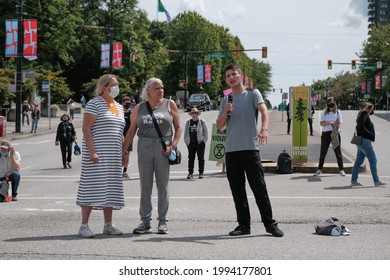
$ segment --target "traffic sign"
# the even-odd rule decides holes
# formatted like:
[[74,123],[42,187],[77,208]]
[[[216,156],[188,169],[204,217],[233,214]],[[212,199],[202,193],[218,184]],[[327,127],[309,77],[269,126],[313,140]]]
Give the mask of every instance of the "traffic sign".
[[371,70],[376,69],[376,66],[370,65],[363,65],[359,66],[359,69],[364,70]]
[[224,53],[210,53],[206,56],[210,57],[215,58],[226,58],[226,54]]
[[48,80],[42,80],[42,92],[49,92],[50,90],[50,84]]

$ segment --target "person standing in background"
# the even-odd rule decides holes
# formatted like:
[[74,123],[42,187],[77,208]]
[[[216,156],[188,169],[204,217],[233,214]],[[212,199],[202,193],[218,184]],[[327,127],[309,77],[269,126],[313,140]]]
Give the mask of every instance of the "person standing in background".
[[352,172],[351,186],[362,186],[362,184],[357,181],[360,166],[362,165],[366,157],[368,158],[371,173],[375,186],[379,186],[386,185],[386,183],[380,180],[377,171],[377,160],[374,148],[373,147],[373,143],[375,140],[375,130],[374,125],[371,120],[370,116],[374,114],[374,107],[372,103],[367,102],[359,112],[356,119],[356,134],[362,137],[362,142],[357,145],[357,153],[355,161]]
[[319,176],[322,174],[322,170],[327,152],[329,147],[331,143],[336,157],[341,176],[346,176],[344,169],[343,162],[343,157],[341,151],[341,137],[339,132],[342,121],[342,114],[338,111],[335,99],[332,97],[327,97],[327,105],[325,109],[321,112],[320,117],[320,126],[322,127],[320,155],[319,161],[318,168],[314,176]]
[[27,100],[24,100],[22,107],[22,124],[24,127],[25,117],[27,121],[27,125],[29,126],[30,125],[29,116],[29,112],[31,109],[30,105],[29,105]]
[[313,133],[313,121],[315,112],[314,105],[311,105],[310,107],[308,119],[309,126],[310,136],[311,136],[315,135]]
[[288,103],[286,108],[287,116],[287,132],[288,136],[290,134],[291,124],[291,119],[290,104]]
[[72,168],[70,164],[72,159],[72,145],[73,143],[76,139],[76,132],[73,125],[70,121],[70,118],[68,114],[63,114],[61,117],[61,121],[58,126],[57,129],[55,143],[56,146],[60,145],[61,152],[62,158],[63,168],[68,168],[66,167]]
[[72,120],[74,119],[75,108],[75,104],[73,100],[72,99],[68,99],[70,100],[67,102],[69,109],[69,113],[71,121]]
[[32,125],[30,133],[36,133],[37,131],[38,123],[41,116],[41,113],[39,109],[39,105],[35,103],[31,113],[31,121]]
[[[127,96],[122,98],[122,104],[124,112],[125,126],[123,133],[124,138],[125,137],[127,132],[130,127],[131,121],[131,112],[132,114],[131,107],[131,101],[130,97]],[[123,172],[122,177],[125,178],[129,178],[129,176],[127,172],[128,165],[130,154],[130,153],[132,150],[133,145],[131,143],[128,149],[128,153],[126,155],[125,153],[126,159],[126,164],[123,168]]]
[[208,139],[208,129],[206,123],[203,119],[199,118],[200,114],[201,114],[197,108],[192,108],[189,114],[192,118],[186,121],[184,132],[184,142],[186,143],[188,150],[188,174],[187,179],[192,179],[193,177],[195,157],[197,155],[198,159],[198,163],[199,179],[202,179],[203,177],[205,162],[205,158],[204,158],[206,143]]

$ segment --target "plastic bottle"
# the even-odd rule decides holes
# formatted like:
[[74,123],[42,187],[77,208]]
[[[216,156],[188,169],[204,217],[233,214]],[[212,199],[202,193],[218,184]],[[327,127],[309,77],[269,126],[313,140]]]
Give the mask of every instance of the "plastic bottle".
[[176,151],[174,150],[172,150],[169,156],[169,160],[174,161],[176,158]]
[[10,181],[8,181],[8,186],[9,186],[8,190],[8,194],[6,200],[8,202],[12,201],[12,182]]

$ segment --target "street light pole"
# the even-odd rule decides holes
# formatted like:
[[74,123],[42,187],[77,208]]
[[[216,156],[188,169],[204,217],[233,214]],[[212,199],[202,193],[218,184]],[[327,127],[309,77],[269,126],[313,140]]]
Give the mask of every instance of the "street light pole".
[[18,20],[18,40],[17,47],[16,70],[16,105],[15,128],[16,134],[21,132],[21,100],[22,80],[22,69],[23,47],[23,43],[24,39],[23,32],[24,34],[23,11],[23,0],[18,0],[17,8]]
[[[112,66],[113,60],[113,8],[111,4],[110,26],[110,47],[109,64],[109,73],[111,74],[113,70],[113,64]],[[112,0],[111,3],[112,5]]]

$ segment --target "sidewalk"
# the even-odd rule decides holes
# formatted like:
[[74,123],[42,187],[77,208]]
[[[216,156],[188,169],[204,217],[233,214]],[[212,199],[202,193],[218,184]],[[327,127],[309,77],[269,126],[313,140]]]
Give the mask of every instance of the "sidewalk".
[[[261,151],[261,156],[265,172],[274,173],[276,172],[277,159],[280,153],[284,151],[292,155],[292,135],[287,135],[287,125],[286,114],[282,122],[282,113],[276,110],[270,112],[269,130],[268,128],[269,136],[269,144],[262,147],[260,147]],[[313,173],[317,170],[320,153],[321,140],[319,131],[314,131],[314,136],[308,136],[308,161],[305,163],[293,163],[293,173]],[[336,157],[330,145],[323,168],[323,173],[339,173]],[[344,164],[344,170],[349,175],[352,171],[353,163],[349,160],[355,156],[352,155],[342,147],[343,160]],[[364,164],[361,168],[360,172],[364,172],[366,168]]]
[[[281,112],[274,110],[270,111],[269,134],[269,144],[260,147],[263,167],[265,172],[270,173],[276,173],[277,159],[280,153],[285,151],[291,155],[291,139],[292,135],[286,135],[287,128],[286,115],[283,122]],[[15,122],[7,122],[7,136],[0,139],[7,139],[11,141],[49,133],[55,132],[60,121],[60,116],[66,111],[59,111],[56,117],[49,118],[43,117],[39,120],[37,133],[30,133],[31,126],[21,126],[21,133],[15,133]],[[320,136],[319,132],[315,131],[313,136],[308,136],[308,162],[300,164],[293,163],[293,173],[314,173],[317,169],[320,152]],[[338,173],[339,171],[334,153],[330,146],[323,169],[323,173]],[[349,175],[352,171],[353,163],[349,159],[355,157],[349,154],[346,150],[342,148],[342,152],[344,157],[344,170]],[[82,127],[82,113],[76,114],[73,123],[76,129]],[[366,168],[364,164],[359,171],[364,172]]]
[[[32,137],[39,135],[51,133],[57,131],[57,127],[60,122],[60,119],[63,114],[68,112],[59,110],[56,117],[51,117],[50,119],[47,117],[41,117],[38,123],[37,129],[37,133],[30,133],[31,129],[31,119],[30,121],[30,125],[25,124],[23,127],[22,123],[20,127],[21,133],[15,133],[16,128],[14,121],[7,121],[6,133],[7,133],[6,137],[0,137],[0,139],[6,139],[10,141]],[[82,113],[75,114],[72,122],[75,128],[78,128],[82,126]]]

